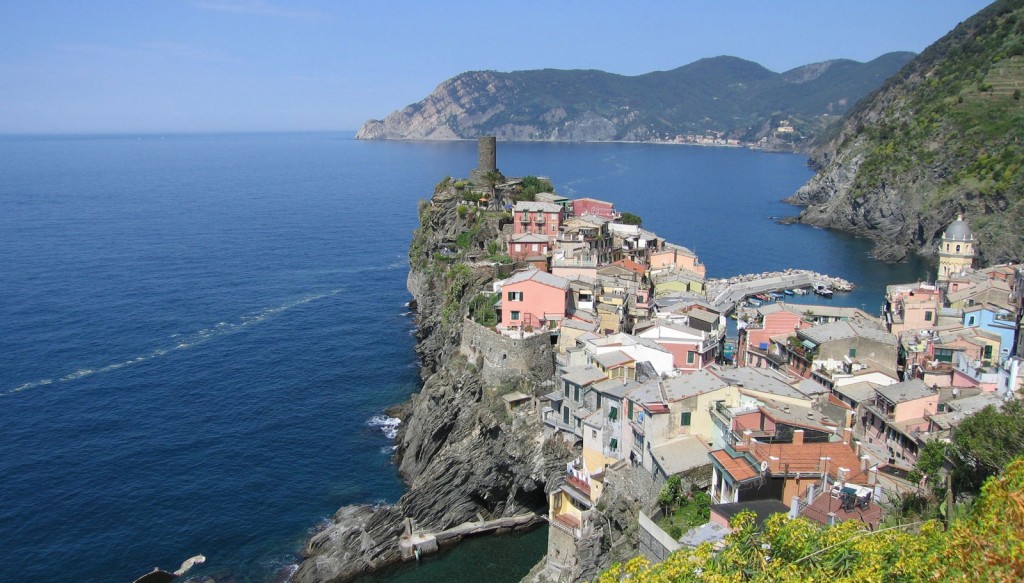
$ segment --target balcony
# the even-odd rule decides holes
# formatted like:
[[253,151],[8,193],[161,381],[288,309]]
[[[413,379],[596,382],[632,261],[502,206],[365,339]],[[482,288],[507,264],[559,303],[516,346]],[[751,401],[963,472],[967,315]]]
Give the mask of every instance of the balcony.
[[768,360],[777,366],[782,367],[788,365],[788,359],[784,355],[770,351],[766,351],[764,354]]
[[571,514],[555,514],[551,520],[549,521],[550,525],[570,535],[578,538],[581,534],[581,521]]

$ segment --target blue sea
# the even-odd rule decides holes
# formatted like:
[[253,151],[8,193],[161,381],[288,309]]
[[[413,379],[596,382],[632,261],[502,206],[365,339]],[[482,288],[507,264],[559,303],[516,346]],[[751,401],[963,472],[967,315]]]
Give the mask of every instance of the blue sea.
[[[393,465],[384,410],[419,389],[405,260],[418,204],[445,175],[465,176],[476,163],[475,143],[358,142],[348,133],[1,137],[0,142],[0,581],[130,581],[157,566],[173,570],[186,558],[202,552],[208,563],[190,572],[224,581],[286,581],[306,536],[343,504],[395,501],[404,490]],[[793,267],[813,269],[848,278],[860,287],[831,301],[877,311],[885,284],[928,276],[928,266],[917,262],[889,267],[868,259],[868,242],[809,227],[774,222],[798,210],[779,202],[812,176],[803,156],[732,149],[658,145],[498,143],[498,167],[507,175],[547,175],[561,194],[605,199],[644,218],[644,226],[699,253],[712,277]],[[520,537],[486,539],[416,568],[388,573],[385,580],[518,580],[544,553],[542,532]],[[513,555],[518,561],[480,560]]]

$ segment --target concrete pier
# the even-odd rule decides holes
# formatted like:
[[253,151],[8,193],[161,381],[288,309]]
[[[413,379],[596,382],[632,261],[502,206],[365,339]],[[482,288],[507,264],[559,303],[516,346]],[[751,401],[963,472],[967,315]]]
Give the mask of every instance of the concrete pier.
[[853,284],[844,279],[807,270],[787,270],[783,272],[772,272],[736,276],[726,279],[706,279],[707,299],[718,310],[724,313],[734,310],[745,298],[756,294],[781,291],[787,289],[812,287],[815,283],[825,283],[836,291],[849,291],[853,289]]
[[525,529],[540,524],[545,518],[534,513],[525,514],[491,520],[483,520],[464,523],[452,528],[436,532],[417,532],[412,519],[406,519],[405,533],[399,538],[399,543],[402,559],[406,561],[416,559],[421,556],[437,552],[441,546],[457,542],[465,537],[492,533],[500,531],[511,531]]

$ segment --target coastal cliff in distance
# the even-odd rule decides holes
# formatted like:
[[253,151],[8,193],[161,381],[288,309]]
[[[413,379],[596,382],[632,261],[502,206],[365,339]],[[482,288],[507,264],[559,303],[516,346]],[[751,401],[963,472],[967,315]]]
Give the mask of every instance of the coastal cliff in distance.
[[838,59],[804,66],[779,74],[752,62],[726,56],[703,59],[673,70],[626,76],[594,70],[537,70],[510,72],[478,71],[463,73],[442,83],[428,97],[380,120],[367,121],[356,135],[357,139],[462,139],[493,135],[503,140],[578,141],[666,141],[681,136],[709,134],[748,143],[764,140],[761,144],[778,149],[799,149],[912,58],[913,53],[890,53],[866,63]]
[[897,262],[911,253],[933,256],[944,228],[962,211],[978,241],[982,265],[1024,259],[1024,145],[1021,141],[1024,124],[1024,0],[1004,0],[993,3],[930,46],[875,93],[857,104],[812,153],[812,164],[819,172],[787,202],[807,207],[796,220],[803,223],[846,231],[875,240],[875,257]]
[[517,380],[497,385],[484,382],[478,364],[467,360],[458,349],[472,299],[485,282],[495,277],[494,268],[473,269],[451,255],[452,242],[458,240],[468,249],[482,249],[498,235],[499,218],[458,212],[462,200],[453,193],[440,192],[420,205],[420,225],[412,240],[408,286],[416,301],[418,350],[424,386],[410,401],[390,413],[403,419],[397,439],[396,462],[409,490],[393,505],[341,507],[327,527],[310,538],[302,555],[306,557],[293,579],[296,583],[349,581],[358,576],[401,560],[400,539],[410,518],[417,533],[436,533],[468,522],[534,514],[539,522],[548,502],[544,489],[550,477],[563,474],[571,453],[564,445],[545,441],[539,418],[509,415],[501,395],[511,391],[536,392],[546,378],[549,385],[553,364],[549,342],[545,342],[547,362],[538,357],[535,371],[522,371]]

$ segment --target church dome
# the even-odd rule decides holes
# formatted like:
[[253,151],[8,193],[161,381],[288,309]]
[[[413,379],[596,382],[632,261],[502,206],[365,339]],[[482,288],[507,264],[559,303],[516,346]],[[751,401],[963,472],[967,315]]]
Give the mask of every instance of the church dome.
[[952,241],[973,241],[974,238],[969,226],[965,220],[964,222],[962,215],[958,215],[957,220],[949,225],[943,235],[943,240]]

